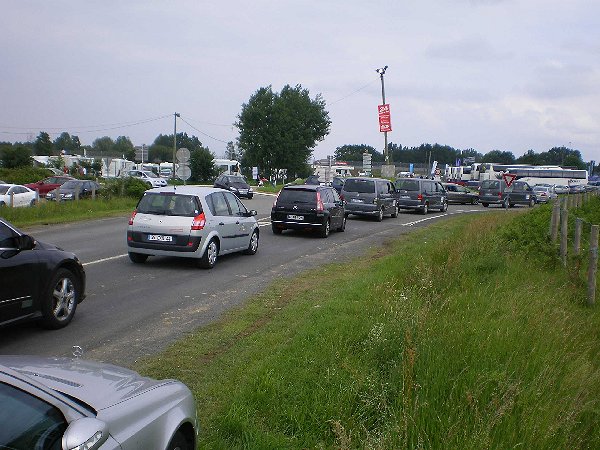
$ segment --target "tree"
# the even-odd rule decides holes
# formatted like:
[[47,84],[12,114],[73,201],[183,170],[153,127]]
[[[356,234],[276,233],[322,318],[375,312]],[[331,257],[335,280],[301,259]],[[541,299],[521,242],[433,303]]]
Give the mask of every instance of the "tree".
[[57,137],[53,143],[54,153],[59,155],[62,150],[69,154],[79,153],[81,146],[78,136],[72,136],[67,132],[63,132]]
[[135,158],[135,149],[129,137],[119,136],[116,140],[113,147],[113,151],[123,156],[125,159],[133,161]]
[[34,151],[36,155],[44,156],[48,156],[53,155],[53,144],[48,133],[41,131],[37,137],[34,143]]
[[148,161],[156,163],[171,161],[172,162],[173,151],[173,147],[166,147],[162,145],[151,145],[148,150]]
[[307,173],[309,169],[308,161],[313,152],[314,146],[328,134],[331,123],[328,113],[325,109],[325,103],[320,94],[311,100],[309,91],[297,85],[293,88],[286,84],[280,93],[273,93],[271,86],[260,88],[251,96],[248,102],[242,105],[242,110],[235,125],[239,130],[238,144],[244,153],[242,164],[247,167],[258,166],[263,174],[269,176],[277,169],[287,169],[288,178],[293,178],[297,175]]
[[240,161],[242,159],[243,155],[241,150],[238,145],[237,147],[233,141],[229,141],[226,146],[225,158],[231,160],[236,160]]
[[121,156],[114,152],[114,142],[109,136],[105,136],[100,138],[95,139],[92,144],[92,147],[96,153],[102,155],[103,157],[112,156]]
[[[154,143],[149,147],[148,154],[149,161],[160,162],[168,161],[172,162],[173,158],[173,135],[164,135],[160,134],[154,141]],[[195,150],[204,148],[200,140],[195,136],[188,136],[187,133],[177,133],[177,149],[182,148],[187,148],[191,153]]]
[[11,169],[21,167],[27,167],[32,165],[31,151],[26,147],[20,144],[14,145],[0,145],[0,165],[5,168]]
[[191,171],[191,180],[195,182],[213,182],[215,178],[218,174],[214,165],[214,154],[204,147],[201,147],[190,151],[190,159],[189,163]]
[[492,150],[483,156],[483,162],[493,162],[501,164],[511,164],[515,163],[515,157],[513,153],[509,151]]
[[339,161],[343,161],[362,162],[364,153],[370,153],[372,156],[372,162],[380,162],[384,161],[384,157],[382,153],[377,151],[375,148],[369,145],[361,144],[355,144],[353,145],[344,145],[336,148],[334,152],[335,159]]

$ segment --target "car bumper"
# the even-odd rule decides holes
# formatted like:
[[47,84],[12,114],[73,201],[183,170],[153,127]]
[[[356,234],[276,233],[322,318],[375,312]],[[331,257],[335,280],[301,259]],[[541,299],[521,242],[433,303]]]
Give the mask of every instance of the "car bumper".
[[377,204],[361,203],[355,203],[347,202],[345,208],[345,214],[362,215],[375,216],[379,214],[380,208]]
[[424,204],[419,200],[404,199],[400,199],[397,204],[400,209],[421,210],[425,209],[424,208]]

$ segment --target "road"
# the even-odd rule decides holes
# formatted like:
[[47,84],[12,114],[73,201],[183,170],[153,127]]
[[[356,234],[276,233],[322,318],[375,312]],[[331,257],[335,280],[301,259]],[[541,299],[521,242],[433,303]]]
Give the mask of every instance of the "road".
[[289,231],[277,236],[271,232],[269,216],[274,196],[256,195],[254,199],[244,201],[248,208],[257,209],[261,235],[258,253],[254,256],[238,254],[221,257],[213,270],[200,270],[188,259],[151,257],[146,264],[134,264],[128,259],[125,238],[128,216],[62,225],[32,228],[27,231],[40,240],[53,243],[77,254],[84,264],[87,275],[87,298],[78,308],[72,323],[62,330],[52,331],[41,329],[34,322],[0,329],[0,354],[29,354],[55,356],[70,356],[74,345],[82,346],[85,358],[131,367],[138,358],[153,354],[197,328],[217,320],[224,312],[241,304],[251,295],[261,291],[274,279],[293,275],[326,262],[342,261],[361,254],[371,247],[378,246],[413,229],[444,218],[450,215],[485,211],[481,206],[450,206],[446,213],[432,212],[425,216],[412,212],[401,212],[397,219],[386,218],[380,223],[370,219],[350,216],[345,232],[332,232],[326,240],[309,233]]

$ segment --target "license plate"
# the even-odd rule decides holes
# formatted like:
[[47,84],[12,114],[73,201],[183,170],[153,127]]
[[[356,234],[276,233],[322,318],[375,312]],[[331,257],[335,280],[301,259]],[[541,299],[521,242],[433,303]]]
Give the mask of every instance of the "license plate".
[[173,242],[173,237],[169,235],[148,235],[148,241],[170,242]]
[[411,197],[407,195],[403,195],[401,196],[400,197],[400,198],[407,199],[408,199]]
[[304,220],[304,216],[296,215],[289,215],[286,217],[290,220],[296,220],[300,221]]
[[365,202],[361,199],[356,198],[352,198],[351,201],[351,202],[356,203],[363,203]]

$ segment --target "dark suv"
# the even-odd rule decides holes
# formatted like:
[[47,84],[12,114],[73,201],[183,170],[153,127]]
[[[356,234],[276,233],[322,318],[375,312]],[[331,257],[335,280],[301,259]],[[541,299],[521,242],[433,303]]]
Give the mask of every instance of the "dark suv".
[[383,220],[384,215],[389,214],[394,218],[398,216],[397,194],[393,184],[388,179],[355,177],[351,177],[346,179],[341,191],[341,196],[346,203],[346,214],[374,216],[378,222]]
[[253,190],[242,176],[238,175],[231,175],[223,174],[216,178],[214,183],[214,187],[223,189],[228,190],[235,194],[236,196],[251,199],[253,198]]
[[446,212],[448,205],[446,191],[441,183],[430,179],[410,178],[400,178],[395,181],[395,186],[398,193],[398,207],[402,209],[408,209],[417,210],[426,215],[430,209],[438,209],[442,212]]
[[272,208],[271,219],[273,233],[280,234],[286,229],[308,229],[317,230],[321,237],[328,238],[331,228],[340,231],[345,231],[346,217],[344,203],[336,191],[331,186],[311,185],[290,185],[284,187],[280,192]]
[[509,188],[503,180],[485,180],[481,182],[479,190],[479,199],[481,204],[486,207],[491,204],[496,204],[505,208],[512,207],[517,204],[527,205],[532,208],[536,202],[536,197],[532,188],[525,181],[514,181]]

